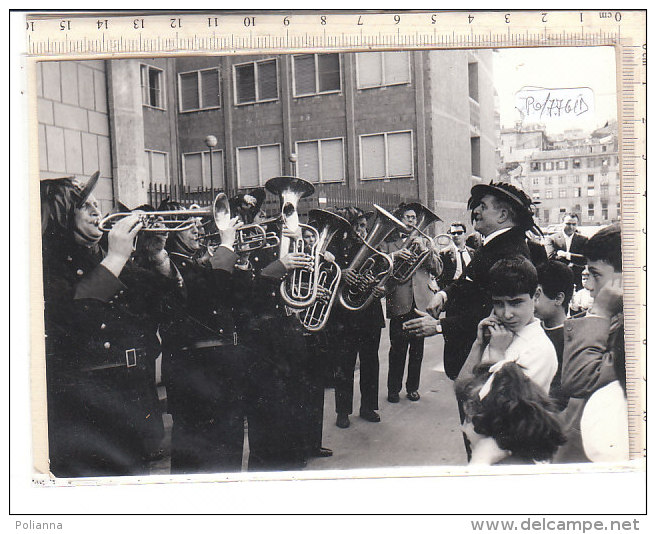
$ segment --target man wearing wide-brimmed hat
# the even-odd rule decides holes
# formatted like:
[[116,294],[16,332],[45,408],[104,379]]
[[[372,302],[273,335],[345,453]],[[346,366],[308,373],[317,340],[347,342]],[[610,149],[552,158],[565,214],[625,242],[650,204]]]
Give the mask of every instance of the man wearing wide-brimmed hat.
[[[412,334],[420,336],[444,335],[444,370],[450,378],[455,379],[468,355],[476,335],[478,322],[491,313],[492,305],[487,289],[489,282],[489,271],[496,261],[513,256],[522,256],[531,259],[525,231],[531,230],[541,233],[533,219],[532,202],[528,195],[510,184],[498,182],[473,186],[468,204],[474,228],[483,236],[482,246],[477,249],[461,276],[435,295],[424,316],[404,323],[404,328]],[[441,311],[446,311],[446,317],[439,318]]]

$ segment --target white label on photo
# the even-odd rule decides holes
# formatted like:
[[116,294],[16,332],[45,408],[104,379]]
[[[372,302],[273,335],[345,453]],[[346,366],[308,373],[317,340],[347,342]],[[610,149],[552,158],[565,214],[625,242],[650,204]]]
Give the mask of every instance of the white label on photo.
[[515,106],[520,112],[524,122],[535,122],[542,123],[564,119],[570,120],[579,117],[587,118],[594,113],[594,94],[592,89],[586,87],[570,88],[539,88],[533,87],[520,89],[515,95]]

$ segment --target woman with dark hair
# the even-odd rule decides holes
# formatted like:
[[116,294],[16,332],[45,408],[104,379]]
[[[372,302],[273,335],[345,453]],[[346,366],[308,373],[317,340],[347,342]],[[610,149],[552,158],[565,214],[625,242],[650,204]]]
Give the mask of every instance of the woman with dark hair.
[[557,416],[557,410],[545,392],[524,373],[520,365],[510,360],[503,360],[493,365],[482,364],[475,368],[473,377],[457,380],[455,384],[457,400],[462,403],[464,415],[463,429],[471,445],[472,453],[470,463],[489,465],[501,463],[531,463],[549,462],[556,451],[565,441]]
[[[147,473],[149,461],[159,454],[163,428],[160,406],[155,385],[155,360],[161,351],[156,329],[169,317],[168,297],[179,290],[177,273],[162,250],[163,241],[139,235],[142,225],[137,214],[128,215],[115,224],[109,233],[107,252],[99,245],[103,233],[99,228],[100,213],[97,202],[91,193],[98,177],[97,172],[84,187],[72,178],[60,178],[41,182],[44,305],[50,468],[57,477],[131,475]],[[138,234],[137,248],[144,261],[136,263],[133,254]]]

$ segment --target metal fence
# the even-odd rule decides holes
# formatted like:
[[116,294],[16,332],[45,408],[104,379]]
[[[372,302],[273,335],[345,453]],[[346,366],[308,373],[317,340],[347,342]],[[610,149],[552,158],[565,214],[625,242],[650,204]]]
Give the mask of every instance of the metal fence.
[[[374,203],[388,210],[393,210],[401,203],[402,197],[397,194],[359,189],[355,190],[347,188],[344,184],[319,184],[313,196],[300,200],[298,208],[300,215],[305,216],[310,209],[318,208],[327,209],[338,207],[356,206],[366,211],[373,210]],[[215,196],[222,190],[185,186],[172,186],[161,184],[151,184],[149,188],[149,203],[156,207],[166,198],[179,202],[187,207],[196,204],[203,206],[210,206]],[[269,217],[279,212],[279,199],[268,193],[263,206]]]

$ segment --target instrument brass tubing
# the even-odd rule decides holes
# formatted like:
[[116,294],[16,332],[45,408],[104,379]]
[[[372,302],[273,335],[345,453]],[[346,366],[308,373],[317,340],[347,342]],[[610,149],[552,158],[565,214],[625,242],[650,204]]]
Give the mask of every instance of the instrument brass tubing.
[[[109,232],[117,222],[129,216],[136,214],[139,220],[144,226],[141,231],[145,232],[162,233],[184,231],[189,229],[196,224],[195,218],[210,216],[213,214],[213,210],[207,209],[190,209],[188,210],[178,210],[156,211],[139,213],[129,212],[121,212],[108,215],[99,222],[98,228],[104,232]],[[192,218],[183,221],[179,220],[182,217]]]

